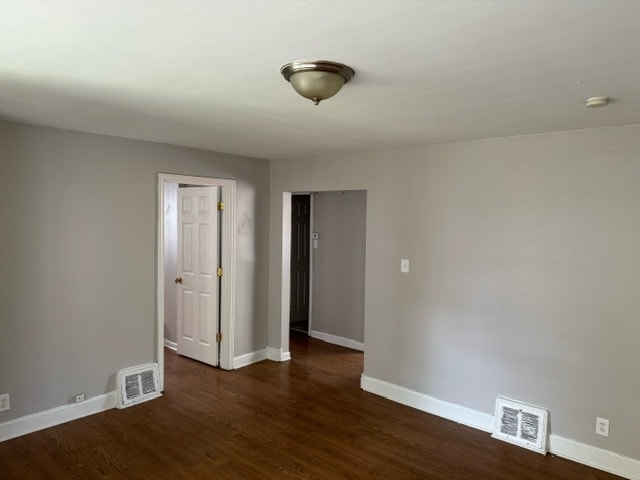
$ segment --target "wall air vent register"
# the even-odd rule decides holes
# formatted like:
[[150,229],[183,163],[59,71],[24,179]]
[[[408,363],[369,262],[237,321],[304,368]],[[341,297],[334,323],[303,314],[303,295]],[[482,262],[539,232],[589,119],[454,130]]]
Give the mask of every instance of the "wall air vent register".
[[498,397],[496,404],[496,409],[492,437],[506,441],[543,454],[547,454],[548,418],[548,412],[543,409],[519,402],[502,397]]
[[158,363],[150,363],[120,370],[117,376],[117,392],[118,408],[123,408],[161,396],[159,389],[158,370]]

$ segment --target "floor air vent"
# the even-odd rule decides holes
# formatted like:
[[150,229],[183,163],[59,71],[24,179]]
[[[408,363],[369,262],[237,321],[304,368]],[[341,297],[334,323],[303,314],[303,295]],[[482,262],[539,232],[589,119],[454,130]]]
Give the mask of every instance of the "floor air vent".
[[117,375],[117,386],[118,408],[124,408],[134,404],[146,401],[160,396],[158,373],[158,363],[147,364],[120,370]]
[[548,411],[542,409],[498,396],[496,403],[496,411],[494,419],[494,425],[492,437],[500,439],[524,447],[542,454],[547,454]]

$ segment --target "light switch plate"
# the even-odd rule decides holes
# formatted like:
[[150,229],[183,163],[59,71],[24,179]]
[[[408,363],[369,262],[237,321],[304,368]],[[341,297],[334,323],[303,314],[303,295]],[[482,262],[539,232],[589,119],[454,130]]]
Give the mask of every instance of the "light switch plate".
[[409,260],[407,259],[401,259],[401,264],[400,271],[403,273],[408,273],[409,271]]

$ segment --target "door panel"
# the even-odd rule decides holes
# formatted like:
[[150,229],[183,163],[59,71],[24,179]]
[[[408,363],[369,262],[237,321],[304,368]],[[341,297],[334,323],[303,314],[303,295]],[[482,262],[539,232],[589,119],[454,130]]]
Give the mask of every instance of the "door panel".
[[291,259],[290,323],[307,321],[309,317],[309,304],[310,244],[310,195],[292,195]]
[[181,279],[178,288],[177,350],[180,354],[214,366],[218,366],[218,345],[216,341],[216,334],[218,330],[219,278],[216,273],[219,264],[218,251],[218,214],[217,207],[218,191],[217,187],[183,187],[178,189],[178,275]]
[[193,291],[183,288],[181,288],[182,307],[178,311],[182,313],[182,337],[193,341],[194,328],[193,327],[193,319],[192,315],[193,311]]

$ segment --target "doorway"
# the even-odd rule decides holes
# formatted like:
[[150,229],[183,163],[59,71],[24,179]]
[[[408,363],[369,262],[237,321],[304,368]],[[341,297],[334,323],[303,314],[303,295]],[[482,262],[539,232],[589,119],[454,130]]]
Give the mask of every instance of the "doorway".
[[[364,350],[364,307],[366,240],[366,216],[367,192],[363,190],[315,192],[311,194],[292,194],[290,218],[291,226],[289,255],[290,271],[285,272],[289,278],[289,333],[301,331],[310,336],[327,342],[362,351]],[[309,210],[309,221],[307,225],[305,208]],[[302,315],[306,315],[309,322],[305,325]],[[298,262],[308,263],[309,267],[299,265]]]
[[309,330],[310,310],[310,268],[311,260],[310,256],[311,226],[311,194],[293,194],[291,198],[291,250],[290,273],[291,277],[290,302],[290,330],[308,334]]
[[177,286],[174,281],[177,271],[171,271],[171,265],[176,263],[167,258],[167,250],[171,245],[171,237],[166,230],[172,224],[177,230],[177,193],[175,201],[165,192],[174,186],[176,192],[179,184],[201,187],[215,187],[220,190],[220,197],[223,210],[219,223],[221,234],[219,240],[219,246],[221,253],[219,265],[222,274],[219,287],[219,341],[219,365],[221,369],[233,370],[234,348],[235,304],[235,196],[236,184],[235,180],[165,174],[158,175],[157,233],[157,285],[156,304],[157,318],[156,341],[156,360],[159,365],[160,379],[160,389],[164,389],[164,346],[172,347],[171,342],[165,343],[166,332],[172,329],[167,327],[168,315],[174,315],[171,311],[171,298],[177,299]]

